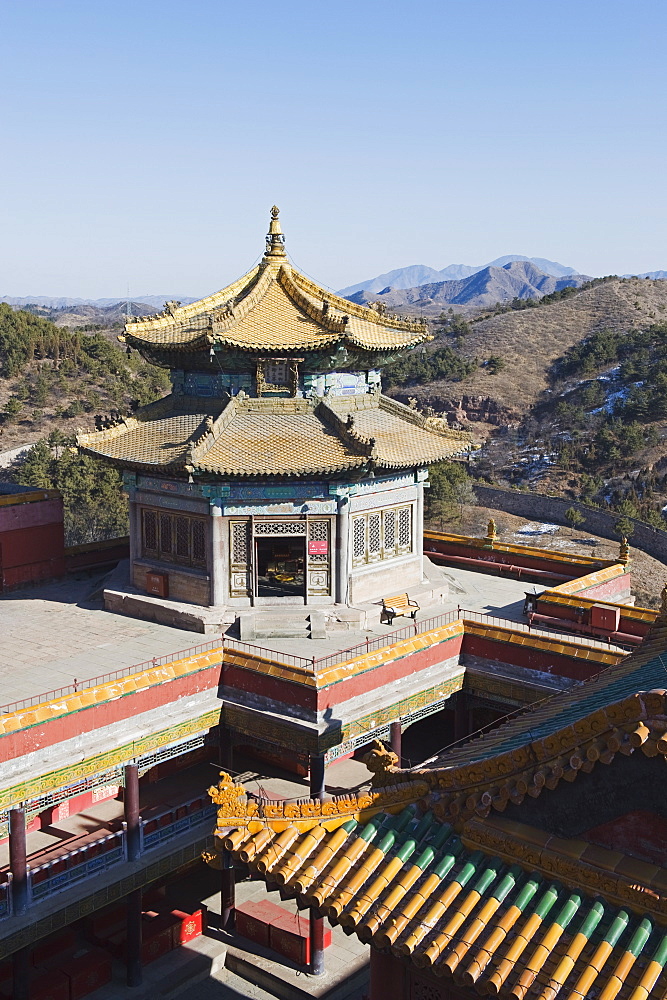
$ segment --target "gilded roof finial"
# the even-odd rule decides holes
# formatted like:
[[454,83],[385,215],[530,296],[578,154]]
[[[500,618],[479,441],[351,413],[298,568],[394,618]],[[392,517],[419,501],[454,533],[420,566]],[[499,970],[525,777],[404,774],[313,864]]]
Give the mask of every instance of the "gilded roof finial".
[[279,208],[274,205],[271,210],[271,219],[268,233],[266,239],[266,247],[265,258],[285,257],[285,238],[282,231],[279,219]]

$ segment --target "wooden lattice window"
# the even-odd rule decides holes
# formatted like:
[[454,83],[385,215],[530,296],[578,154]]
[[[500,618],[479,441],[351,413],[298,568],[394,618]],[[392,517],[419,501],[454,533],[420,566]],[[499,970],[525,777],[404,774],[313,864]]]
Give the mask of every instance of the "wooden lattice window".
[[144,509],[142,513],[142,554],[147,557],[182,565],[206,567],[206,523],[204,519],[181,514],[175,514]]
[[145,551],[152,553],[157,552],[158,548],[158,540],[157,517],[156,513],[151,510],[143,510],[143,546]]
[[366,561],[366,517],[362,516],[353,518],[353,531],[352,554],[354,565]]
[[375,511],[355,516],[352,520],[352,560],[354,565],[388,559],[409,553],[412,548],[412,507],[408,505],[403,507],[393,508],[379,512]]
[[396,510],[388,510],[383,513],[383,547],[385,558],[393,554],[396,547]]
[[250,523],[248,519],[234,521],[230,521],[230,579],[229,584],[231,597],[244,597],[248,595],[250,568]]

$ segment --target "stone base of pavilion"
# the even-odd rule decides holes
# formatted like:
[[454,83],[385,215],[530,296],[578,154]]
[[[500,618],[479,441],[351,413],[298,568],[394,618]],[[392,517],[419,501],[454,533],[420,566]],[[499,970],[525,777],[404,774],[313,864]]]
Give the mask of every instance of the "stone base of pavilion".
[[[233,627],[239,638],[252,640],[274,636],[325,640],[329,633],[368,629],[379,625],[383,617],[382,596],[389,597],[390,593],[380,596],[377,600],[353,605],[279,605],[254,608],[231,608],[223,605],[209,607],[170,600],[145,593],[131,584],[129,560],[124,560],[107,578],[103,593],[105,609],[111,612],[203,634],[215,634]],[[420,607],[420,619],[431,608],[434,615],[450,595],[451,580],[443,569],[424,557],[424,573],[421,586],[410,589],[409,595]],[[396,618],[395,627],[408,622],[410,618]]]

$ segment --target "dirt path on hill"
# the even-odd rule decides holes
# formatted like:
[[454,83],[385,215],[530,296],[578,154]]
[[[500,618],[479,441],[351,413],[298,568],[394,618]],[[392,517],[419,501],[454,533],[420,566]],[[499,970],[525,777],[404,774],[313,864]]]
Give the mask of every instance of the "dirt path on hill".
[[[504,542],[547,548],[605,559],[618,558],[620,544],[588,533],[557,525],[546,525],[540,522],[529,522],[525,519],[504,512],[476,506],[466,506],[460,523],[440,523],[435,520],[425,526],[437,530],[441,530],[480,537],[486,534],[489,518],[495,519],[499,540]],[[656,608],[660,607],[660,594],[667,580],[667,565],[631,546],[631,570],[633,578],[632,590],[638,606]]]

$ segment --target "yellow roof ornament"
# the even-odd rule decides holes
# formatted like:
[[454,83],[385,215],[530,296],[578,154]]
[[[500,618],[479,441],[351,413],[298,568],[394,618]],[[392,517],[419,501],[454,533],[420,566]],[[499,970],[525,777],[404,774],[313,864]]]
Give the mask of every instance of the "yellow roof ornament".
[[279,209],[275,204],[271,210],[271,217],[269,229],[266,239],[266,245],[265,258],[286,258],[285,245],[285,238],[282,231],[279,219]]

